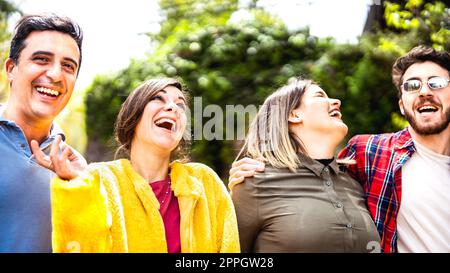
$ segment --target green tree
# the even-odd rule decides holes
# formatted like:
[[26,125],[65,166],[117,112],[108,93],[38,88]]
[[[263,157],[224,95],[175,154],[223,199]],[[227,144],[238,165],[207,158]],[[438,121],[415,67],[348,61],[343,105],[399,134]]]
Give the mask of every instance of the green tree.
[[5,72],[3,70],[3,65],[8,56],[9,50],[9,43],[12,35],[8,31],[8,19],[15,13],[20,11],[12,4],[8,1],[4,0],[0,0],[0,62],[2,66],[0,77],[0,103],[6,99],[8,90],[8,83]]
[[343,119],[349,127],[348,138],[359,133],[370,133],[391,132],[399,129],[404,124],[393,123],[392,118],[397,116],[392,114],[397,112],[398,106],[396,91],[394,86],[392,85],[390,72],[393,62],[397,56],[396,54],[373,46],[373,42],[364,38],[359,45],[339,45],[330,50],[317,62],[313,72],[314,77],[327,92],[329,96],[339,98],[342,102],[341,108],[343,115]]
[[[255,6],[256,1],[252,2],[254,8],[246,9],[250,18],[234,24],[230,19],[235,8],[211,10],[218,3],[208,6],[207,1],[190,1],[185,6],[186,1],[160,1],[165,18],[159,33],[149,34],[156,53],[144,60],[133,60],[127,68],[110,75],[98,76],[88,90],[87,103],[87,125],[89,137],[89,160],[104,160],[113,158],[111,150],[113,125],[121,104],[132,90],[145,79],[160,76],[177,76],[183,79],[192,97],[202,97],[203,107],[213,104],[225,110],[228,105],[259,106],[267,95],[291,78],[301,75],[317,80],[330,96],[341,99],[344,118],[350,129],[349,136],[359,133],[377,133],[398,130],[406,125],[399,113],[395,87],[391,83],[391,67],[394,60],[419,42],[446,49],[448,39],[440,40],[442,29],[447,30],[448,8],[437,1],[425,3],[414,8],[409,4],[394,9],[386,2],[385,13],[386,18],[405,9],[414,9],[412,17],[403,16],[404,20],[418,19],[419,27],[400,29],[388,20],[385,28],[363,35],[357,45],[337,44],[330,38],[324,39],[311,36],[308,29],[289,31],[280,19]],[[223,177],[227,176],[228,169],[239,147],[239,142],[202,139],[193,141],[192,159],[210,165]],[[231,128],[226,126],[224,116],[223,131],[216,132],[224,138]],[[201,125],[207,124],[211,117],[203,117]],[[203,8],[203,12],[195,12],[198,3]]]
[[406,1],[399,1],[399,3],[388,1],[384,3],[385,10],[384,17],[389,30],[395,31],[396,33],[405,34],[414,37],[413,41],[418,44],[424,44],[431,45],[437,49],[442,50],[450,50],[450,10],[448,6],[441,1],[408,0]]
[[[293,32],[289,32],[282,21],[259,9],[249,10],[252,19],[237,23],[222,23],[179,32],[168,40],[177,38],[170,51],[166,54],[150,57],[151,61],[133,61],[130,66],[114,75],[97,77],[88,91],[87,103],[88,115],[87,121],[90,144],[95,143],[96,148],[110,144],[114,121],[120,106],[130,91],[145,79],[157,76],[178,76],[183,79],[192,97],[202,97],[203,106],[214,104],[225,110],[227,105],[259,105],[267,95],[290,78],[302,74],[308,74],[316,60],[329,49],[332,44],[331,39],[319,39],[310,35],[308,29]],[[235,155],[236,145],[235,141],[209,141],[205,139],[193,141],[192,160],[200,161],[212,166],[225,177],[228,167]],[[225,130],[218,133],[224,138],[228,132],[224,122]],[[201,124],[207,123],[210,118],[206,117]],[[110,159],[112,153],[106,153]],[[97,154],[105,154],[104,150]],[[103,109],[100,114],[97,109]],[[94,158],[100,160],[105,158]]]
[[449,50],[449,8],[440,1],[407,0],[409,1],[384,1],[384,23],[380,23],[373,33],[365,33],[357,45],[338,45],[326,53],[316,64],[314,71],[314,77],[330,95],[340,98],[343,102],[342,108],[344,119],[349,126],[349,137],[357,133],[375,133],[395,131],[402,128],[407,124],[398,111],[398,104],[397,91],[391,82],[391,76],[390,72],[395,59],[404,54],[416,45],[421,44],[432,46],[440,50]]

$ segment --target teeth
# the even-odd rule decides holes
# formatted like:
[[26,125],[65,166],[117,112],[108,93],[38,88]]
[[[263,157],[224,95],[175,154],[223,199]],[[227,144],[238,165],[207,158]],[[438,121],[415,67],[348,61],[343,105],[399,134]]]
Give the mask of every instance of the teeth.
[[336,110],[334,112],[333,110],[330,114],[330,116],[335,117],[339,117],[339,114],[340,112]]
[[420,107],[419,110],[419,111],[432,110],[437,110],[437,108],[432,106],[422,106],[424,107]]
[[174,121],[170,119],[166,118],[162,118],[158,120],[155,123],[156,125],[160,125],[167,122],[168,124],[169,122],[172,126],[171,125],[171,130],[175,130],[176,129],[176,125]]
[[50,95],[57,96],[60,94],[59,92],[54,90],[43,87],[37,87],[36,90],[42,93],[45,93]]
[[176,123],[172,120],[167,118],[163,118],[156,121],[157,126],[159,124],[165,123],[163,122],[168,122],[172,124],[174,124]]

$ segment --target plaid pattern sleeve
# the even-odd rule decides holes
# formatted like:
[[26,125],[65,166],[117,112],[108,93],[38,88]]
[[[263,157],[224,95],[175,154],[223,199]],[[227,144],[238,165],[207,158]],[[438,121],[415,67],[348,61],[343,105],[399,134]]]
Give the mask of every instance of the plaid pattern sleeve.
[[384,252],[397,252],[397,218],[401,197],[401,168],[411,156],[414,151],[412,140],[408,131],[405,129],[394,134],[366,135],[358,135],[352,138],[344,149],[339,153],[339,158],[355,159],[356,164],[347,166],[347,173],[362,184],[364,189],[367,206],[377,228],[381,238],[381,247]]

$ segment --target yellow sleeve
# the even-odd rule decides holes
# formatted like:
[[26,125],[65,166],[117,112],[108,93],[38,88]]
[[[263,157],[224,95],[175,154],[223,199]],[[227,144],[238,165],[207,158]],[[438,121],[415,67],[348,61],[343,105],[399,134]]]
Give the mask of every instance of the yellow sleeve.
[[234,207],[231,200],[228,195],[227,197],[222,199],[221,205],[219,208],[223,211],[217,215],[222,218],[223,224],[218,226],[223,228],[218,234],[220,237],[220,248],[219,253],[240,253],[240,246],[238,228]]
[[240,246],[238,230],[237,220],[234,207],[229,193],[226,188],[222,181],[216,173],[212,169],[208,168],[204,171],[208,174],[204,176],[209,178],[214,185],[215,184],[216,193],[215,195],[217,204],[216,221],[217,225],[216,228],[218,251],[220,253],[240,253]]
[[88,171],[81,176],[68,182],[57,177],[51,181],[51,195],[52,225],[53,229],[52,236],[52,240],[53,252],[109,252],[111,249],[111,237],[110,232],[111,222],[111,218],[108,210],[107,195],[100,180],[98,172],[94,171]]

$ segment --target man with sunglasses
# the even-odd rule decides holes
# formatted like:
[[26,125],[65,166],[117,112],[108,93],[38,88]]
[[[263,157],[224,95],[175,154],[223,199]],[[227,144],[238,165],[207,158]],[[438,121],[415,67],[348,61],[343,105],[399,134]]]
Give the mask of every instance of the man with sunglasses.
[[450,252],[450,163],[450,88],[449,84],[450,72],[450,53],[440,52],[428,47],[417,46],[394,63],[392,73],[393,82],[398,90],[400,110],[410,124],[405,129],[396,133],[375,135],[359,135],[352,138],[338,157],[343,158],[354,158],[358,164],[348,166],[349,174],[364,184],[368,206],[382,239],[382,249],[386,252]]
[[[394,62],[392,73],[393,82],[398,89],[400,111],[410,123],[408,127],[396,133],[372,135],[358,135],[352,138],[344,149],[339,153],[339,158],[354,159],[357,164],[349,164],[347,169],[350,175],[363,184],[367,200],[367,205],[381,238],[381,250],[385,252],[450,252],[450,90],[450,53],[440,52],[428,47],[418,46]],[[254,175],[254,171],[264,171],[264,164],[254,159],[245,158],[233,163],[230,173],[229,183],[236,183]]]

